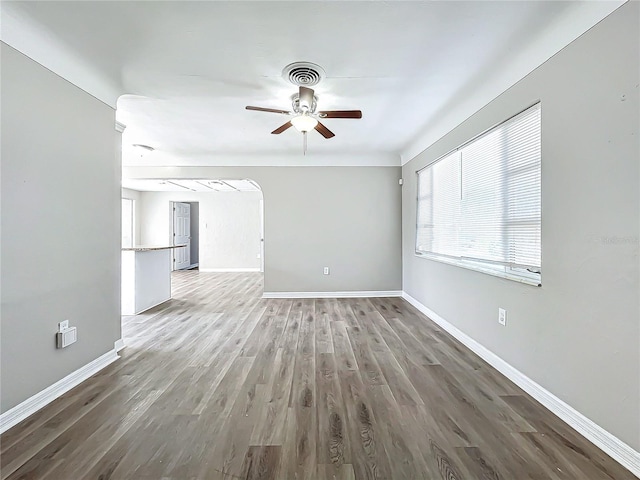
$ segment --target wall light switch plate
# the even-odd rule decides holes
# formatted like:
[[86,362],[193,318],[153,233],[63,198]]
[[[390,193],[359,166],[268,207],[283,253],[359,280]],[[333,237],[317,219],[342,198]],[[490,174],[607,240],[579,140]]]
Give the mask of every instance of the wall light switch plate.
[[324,275],[329,275],[330,273],[329,267],[324,267],[323,272]]

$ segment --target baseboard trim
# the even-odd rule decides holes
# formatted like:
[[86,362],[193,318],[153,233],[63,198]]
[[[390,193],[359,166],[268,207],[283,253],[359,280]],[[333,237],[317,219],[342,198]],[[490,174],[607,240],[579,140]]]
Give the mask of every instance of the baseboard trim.
[[212,273],[231,273],[254,272],[260,272],[260,267],[256,268],[199,268],[199,272]]
[[479,343],[408,294],[403,292],[402,297],[454,337],[516,384],[588,440],[606,453],[636,476],[640,478],[640,453],[573,408]]
[[7,411],[0,416],[0,433],[3,433],[73,388],[119,358],[114,348],[70,374]]
[[116,353],[117,353],[123,349],[126,346],[123,339],[121,338],[114,342],[114,349]]
[[345,291],[323,292],[263,292],[263,298],[361,298],[384,297],[401,297],[403,293],[402,291],[395,290],[393,291]]

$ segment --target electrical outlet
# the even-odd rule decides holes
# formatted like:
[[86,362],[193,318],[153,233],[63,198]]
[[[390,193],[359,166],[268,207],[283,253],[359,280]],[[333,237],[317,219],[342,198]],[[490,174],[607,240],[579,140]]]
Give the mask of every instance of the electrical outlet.
[[506,326],[506,322],[507,314],[505,309],[499,308],[499,310],[498,323],[503,326]]
[[323,272],[324,275],[329,275],[330,273],[329,267],[324,267]]
[[65,320],[63,321],[58,323],[58,331],[61,332],[69,328],[69,320]]

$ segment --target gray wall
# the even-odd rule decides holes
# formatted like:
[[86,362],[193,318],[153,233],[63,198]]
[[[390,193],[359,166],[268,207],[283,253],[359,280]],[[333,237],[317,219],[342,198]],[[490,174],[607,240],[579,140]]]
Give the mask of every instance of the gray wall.
[[191,216],[190,225],[190,234],[191,238],[190,255],[191,264],[194,265],[199,263],[199,234],[200,236],[199,227],[199,202],[190,202],[190,212]]
[[[124,178],[201,178],[224,179],[251,178],[261,186],[264,197],[265,247],[265,291],[342,291],[401,290],[401,188],[398,184],[400,167],[124,167]],[[331,274],[326,276],[321,273],[324,266],[330,266]]]
[[[639,81],[638,2],[629,2],[403,167],[403,228],[404,290],[412,296],[636,450],[640,450],[640,384],[639,185]],[[416,185],[415,171],[472,137],[539,100],[542,104],[542,288],[532,287],[414,256]],[[498,306],[508,309],[508,323],[506,329],[497,323]]]
[[[4,412],[115,347],[113,342],[120,338],[119,286],[120,276],[120,168],[114,110],[6,45],[2,42],[1,101],[2,160],[1,201],[1,370],[2,386],[0,409]],[[78,342],[63,350],[55,350],[56,323],[66,319],[78,328]]]

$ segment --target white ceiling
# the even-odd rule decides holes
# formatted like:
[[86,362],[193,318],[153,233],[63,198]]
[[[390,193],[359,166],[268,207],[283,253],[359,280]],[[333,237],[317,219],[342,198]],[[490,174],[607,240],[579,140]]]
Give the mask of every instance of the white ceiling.
[[261,191],[260,187],[252,180],[244,179],[218,179],[214,180],[204,179],[129,179],[123,178],[122,183],[122,187],[138,191],[150,191],[155,192],[159,191],[198,192],[250,192]]
[[[537,1],[425,2],[416,1],[328,2],[239,2],[134,1],[32,2],[2,2],[2,39],[108,103],[117,103],[117,120],[128,126],[123,135],[123,163],[127,165],[166,165],[271,164],[315,161],[326,164],[352,157],[355,164],[398,164],[412,157],[569,43],[624,2]],[[291,96],[298,89],[281,78],[281,68],[294,61],[311,61],[323,67],[328,77],[315,88],[320,109],[362,109],[362,120],[328,119],[323,122],[337,135],[328,141],[313,131],[309,136],[309,158],[302,157],[302,135],[292,128],[277,136],[269,133],[288,119],[284,116],[244,110],[246,104],[289,110]],[[137,156],[127,146],[138,143],[155,147],[154,155]]]

